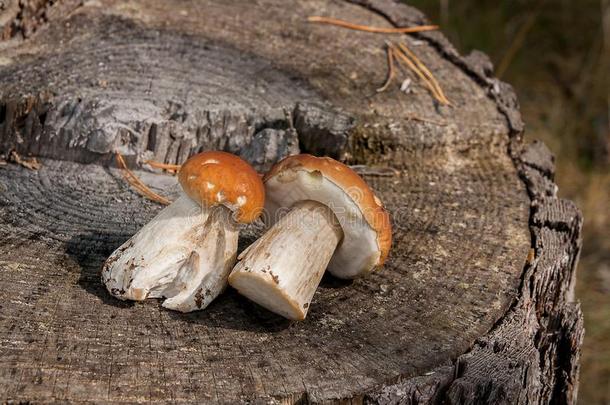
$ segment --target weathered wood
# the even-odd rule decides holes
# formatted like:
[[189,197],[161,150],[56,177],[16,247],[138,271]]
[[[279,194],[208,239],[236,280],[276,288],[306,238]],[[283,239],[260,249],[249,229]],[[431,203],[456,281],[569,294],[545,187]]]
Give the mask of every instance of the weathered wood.
[[[511,88],[490,77],[490,63],[480,52],[463,59],[438,31],[403,38],[436,75],[454,107],[438,106],[423,86],[407,96],[393,86],[385,93],[374,92],[386,75],[382,36],[305,23],[307,15],[322,14],[377,26],[416,24],[426,20],[417,10],[388,1],[313,1],[290,4],[278,1],[239,2],[187,1],[180,3],[100,0],[89,2],[40,28],[27,41],[6,43],[0,53],[0,150],[46,157],[38,173],[10,165],[0,168],[0,398],[10,400],[233,402],[240,401],[418,403],[574,402],[583,319],[573,299],[574,267],[580,246],[580,215],[571,203],[556,199],[552,159],[541,143],[524,148],[520,140],[522,125]],[[387,265],[367,279],[346,283],[327,276],[316,293],[304,322],[289,324],[229,290],[203,312],[186,315],[164,311],[157,303],[127,304],[109,297],[99,279],[99,267],[110,253],[161,209],[133,192],[108,163],[116,150],[129,156],[131,165],[152,158],[175,164],[197,150],[217,148],[243,154],[262,170],[278,158],[298,149],[327,154],[351,163],[397,168],[394,176],[365,176],[391,211],[396,240]],[[138,172],[157,191],[168,196],[176,186],[172,176]],[[242,232],[241,250],[261,232],[255,225]]]
[[43,27],[46,23],[62,17],[82,4],[82,0],[64,0],[60,1],[52,0],[2,0],[0,3],[0,41],[5,40],[14,39],[18,40],[30,37],[39,27]]

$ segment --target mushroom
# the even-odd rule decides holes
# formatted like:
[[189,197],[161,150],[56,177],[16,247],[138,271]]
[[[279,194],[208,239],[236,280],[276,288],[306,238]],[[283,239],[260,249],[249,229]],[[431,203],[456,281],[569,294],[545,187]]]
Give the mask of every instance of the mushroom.
[[386,260],[391,244],[391,227],[388,214],[380,201],[362,178],[347,166],[330,158],[320,158],[303,154],[288,157],[276,164],[264,178],[266,191],[265,220],[270,226],[264,235],[239,255],[239,261],[229,276],[229,284],[241,294],[262,306],[289,319],[302,321],[305,317],[312,298],[326,268],[336,277],[348,279],[364,276]]
[[118,299],[139,301],[149,298],[164,298],[163,307],[183,312],[188,312],[204,308],[226,288],[228,275],[235,262],[238,238],[238,223],[248,223],[254,221],[262,212],[264,201],[264,186],[256,171],[247,163],[236,156],[225,152],[203,152],[190,158],[181,166],[178,177],[183,192],[179,198],[167,207],[113,253],[106,261],[102,270],[102,280],[109,292]]

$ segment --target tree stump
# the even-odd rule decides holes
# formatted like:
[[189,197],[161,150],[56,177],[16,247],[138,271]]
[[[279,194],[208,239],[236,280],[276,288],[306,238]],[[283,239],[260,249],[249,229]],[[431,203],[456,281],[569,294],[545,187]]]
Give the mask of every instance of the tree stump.
[[[583,332],[582,315],[573,295],[575,265],[580,247],[581,214],[571,202],[557,198],[552,155],[541,143],[524,145],[516,97],[509,86],[493,78],[491,62],[479,51],[461,57],[439,31],[392,37],[405,42],[434,74],[453,105],[442,106],[414,79],[407,95],[397,81],[384,92],[375,92],[386,76],[385,36],[306,22],[307,16],[322,15],[380,27],[421,25],[428,22],[418,10],[387,0],[315,0],[288,4],[279,0],[227,1],[93,0],[85,2],[7,2],[16,19],[0,18],[3,26],[20,27],[22,15],[51,16],[28,21],[28,38],[9,30],[0,46],[0,152],[39,157],[43,165],[37,172],[10,163],[0,168],[0,399],[9,401],[336,403],[574,403],[577,394],[579,350]],[[198,150],[221,149],[242,155],[262,170],[284,155],[299,151],[331,156],[355,166],[378,193],[392,215],[395,242],[386,266],[365,279],[348,283],[325,276],[304,322],[290,323],[263,310],[229,289],[204,311],[186,315],[166,311],[154,300],[136,304],[121,302],[108,295],[98,277],[104,259],[162,208],[130,190],[113,164],[114,152],[123,153],[134,169],[148,158],[178,164]],[[143,169],[137,173],[158,192],[171,196],[175,178]],[[252,226],[241,237],[241,250],[261,234],[260,226]],[[48,9],[19,13],[24,4]]]

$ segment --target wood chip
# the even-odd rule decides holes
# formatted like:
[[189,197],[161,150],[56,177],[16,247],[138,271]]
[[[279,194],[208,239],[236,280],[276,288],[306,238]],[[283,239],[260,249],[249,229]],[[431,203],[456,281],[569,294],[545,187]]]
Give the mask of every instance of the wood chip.
[[34,157],[30,158],[22,158],[15,150],[11,150],[8,161],[22,166],[30,170],[39,170],[42,166],[40,162]]

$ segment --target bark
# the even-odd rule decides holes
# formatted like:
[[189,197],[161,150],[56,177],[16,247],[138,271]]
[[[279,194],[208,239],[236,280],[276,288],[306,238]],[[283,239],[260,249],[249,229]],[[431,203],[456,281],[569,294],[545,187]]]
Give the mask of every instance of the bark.
[[[282,2],[275,0],[253,2],[195,1],[176,2],[95,0],[65,12],[61,0],[49,8],[55,17],[44,22],[24,41],[16,37],[0,44],[0,153],[16,152],[41,158],[43,167],[35,172],[13,165],[0,166],[0,399],[9,401],[178,402],[261,402],[476,403],[575,402],[583,318],[573,296],[574,270],[580,248],[581,215],[572,203],[556,198],[552,158],[543,144],[522,145],[522,124],[513,90],[491,76],[491,63],[478,51],[462,58],[439,31],[401,37],[435,75],[453,106],[438,106],[423,85],[406,96],[397,83],[381,94],[375,91],[385,80],[384,36],[306,23],[308,15],[326,15],[375,26],[424,24],[426,18],[414,8],[384,0]],[[229,290],[202,312],[187,315],[169,312],[153,301],[131,304],[112,299],[98,279],[103,260],[162,209],[130,190],[111,163],[114,152],[124,153],[133,167],[150,158],[177,164],[201,149],[221,149],[248,156],[261,170],[296,147],[303,151],[329,155],[364,168],[363,174],[390,211],[394,229],[394,247],[384,268],[367,278],[349,283],[326,276],[315,294],[306,321],[291,324]],[[174,177],[140,171],[139,175],[158,192],[175,198]],[[261,235],[261,228],[253,225],[241,233],[240,251]]]

